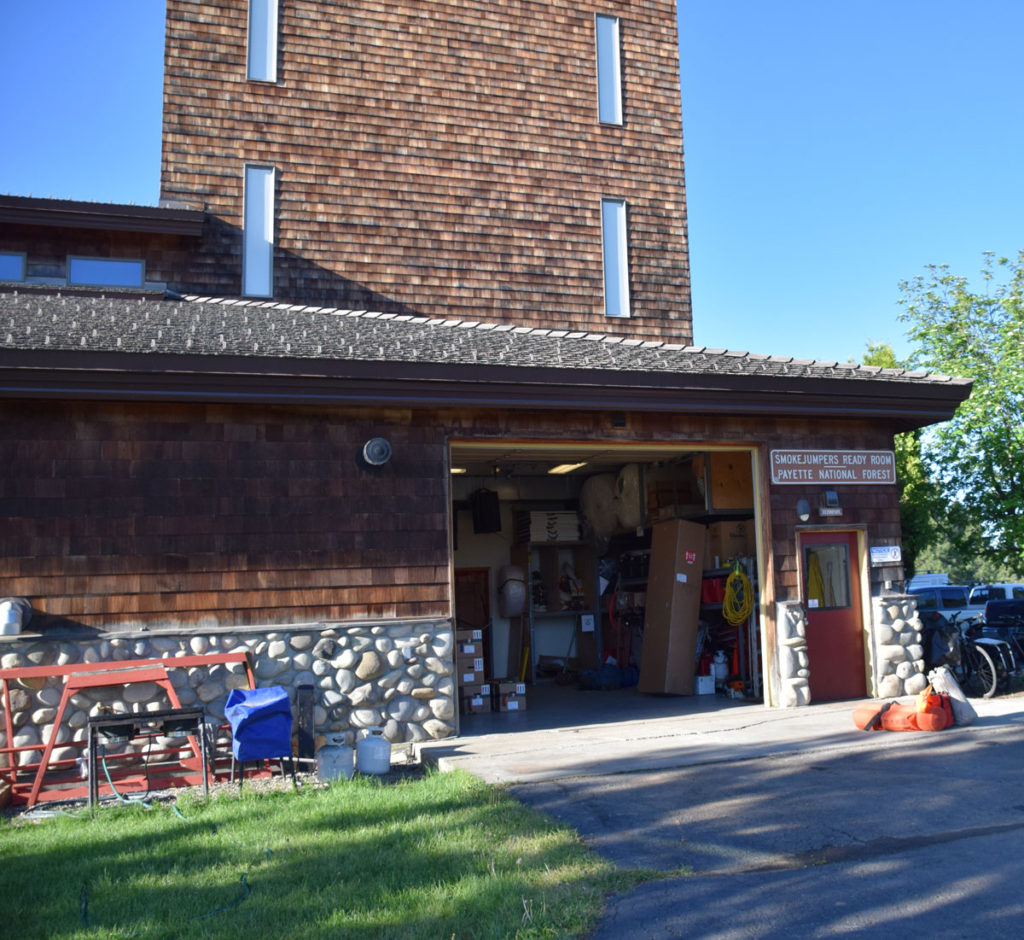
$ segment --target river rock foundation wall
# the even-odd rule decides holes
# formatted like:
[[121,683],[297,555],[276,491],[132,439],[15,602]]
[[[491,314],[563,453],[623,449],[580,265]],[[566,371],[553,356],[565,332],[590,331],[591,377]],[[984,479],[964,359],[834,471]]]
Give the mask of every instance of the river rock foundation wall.
[[[288,690],[294,706],[297,687],[310,684],[315,690],[314,722],[318,748],[326,737],[352,745],[365,728],[383,728],[384,737],[394,745],[441,739],[455,733],[456,699],[452,627],[449,621],[317,625],[300,628],[193,631],[182,633],[109,634],[86,639],[54,639],[38,636],[11,636],[0,639],[0,668],[106,662],[120,663],[134,659],[167,658],[169,677],[182,707],[203,706],[209,724],[223,724],[225,701],[231,689],[249,686],[242,664],[222,664],[190,669],[172,669],[174,658],[237,650],[248,651],[258,687],[280,685]],[[165,692],[153,682],[84,690],[72,696],[58,732],[52,761],[82,756],[88,718],[108,709],[116,713],[143,713],[172,707]],[[62,677],[51,677],[37,688],[10,682],[13,741],[9,745],[0,726],[0,746],[39,746],[18,755],[19,765],[38,761],[50,736],[63,690]]]

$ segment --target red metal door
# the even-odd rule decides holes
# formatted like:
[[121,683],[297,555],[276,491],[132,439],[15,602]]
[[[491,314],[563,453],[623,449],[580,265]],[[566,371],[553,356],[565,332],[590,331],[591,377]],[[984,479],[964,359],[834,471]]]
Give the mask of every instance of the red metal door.
[[803,594],[803,601],[807,617],[806,635],[810,674],[809,683],[812,703],[865,697],[867,690],[863,635],[860,570],[856,531],[829,531],[817,533],[807,532],[800,534]]

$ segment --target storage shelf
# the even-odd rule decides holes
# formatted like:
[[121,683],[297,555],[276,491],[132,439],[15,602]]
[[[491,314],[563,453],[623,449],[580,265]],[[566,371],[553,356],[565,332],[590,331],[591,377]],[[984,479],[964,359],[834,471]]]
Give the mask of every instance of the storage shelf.
[[[552,651],[553,637],[564,634],[564,639],[556,641],[561,650],[557,655],[566,656],[564,649],[574,650],[574,656],[583,668],[596,668],[600,661],[602,623],[596,561],[591,544],[581,540],[554,541],[545,540],[517,543],[512,550],[512,559],[528,573],[528,604],[522,623],[530,653],[528,677],[532,682],[538,678],[536,671],[541,656],[556,654]],[[579,608],[537,609],[532,602],[539,582],[543,589],[543,599],[550,604],[563,602],[560,590],[563,566],[570,564],[579,583],[579,592],[572,595],[585,605]],[[588,622],[584,628],[584,617]]]

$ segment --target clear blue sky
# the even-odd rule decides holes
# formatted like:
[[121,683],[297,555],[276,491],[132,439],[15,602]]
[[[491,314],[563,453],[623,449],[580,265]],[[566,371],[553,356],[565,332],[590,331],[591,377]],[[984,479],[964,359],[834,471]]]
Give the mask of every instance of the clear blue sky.
[[[860,358],[868,341],[891,343],[900,356],[910,352],[898,316],[898,284],[935,262],[972,278],[980,268],[984,250],[1011,256],[1024,247],[1024,54],[1024,3],[1019,0],[680,0],[681,77],[696,342],[704,345],[821,359]],[[0,193],[153,204],[158,197],[163,18],[162,0],[3,0],[0,15]]]

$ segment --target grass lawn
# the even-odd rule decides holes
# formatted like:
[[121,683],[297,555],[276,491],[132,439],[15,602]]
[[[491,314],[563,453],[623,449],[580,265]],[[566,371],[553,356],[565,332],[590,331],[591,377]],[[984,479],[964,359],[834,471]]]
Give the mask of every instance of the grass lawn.
[[176,813],[171,805],[115,805],[30,823],[17,817],[0,822],[0,933],[17,938],[173,937],[276,938],[322,937],[451,938],[567,937],[584,935],[600,917],[606,895],[660,875],[644,871],[621,872],[585,847],[575,833],[464,773],[428,773],[425,777],[387,786],[372,778],[343,779],[323,789],[218,795],[207,803],[184,795]]

